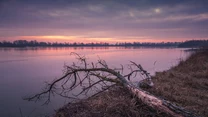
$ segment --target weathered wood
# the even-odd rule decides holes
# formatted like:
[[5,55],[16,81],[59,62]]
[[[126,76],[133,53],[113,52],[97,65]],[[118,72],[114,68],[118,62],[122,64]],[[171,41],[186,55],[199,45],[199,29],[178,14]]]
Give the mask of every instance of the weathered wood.
[[126,88],[134,95],[144,103],[149,106],[154,108],[171,115],[174,117],[198,117],[197,115],[188,111],[181,107],[177,106],[174,104],[170,102],[163,99],[157,98],[159,97],[154,96],[143,90],[142,89],[135,86],[130,83],[125,81],[126,80],[123,76],[119,75],[118,74],[118,78],[122,81],[124,81],[123,83]]

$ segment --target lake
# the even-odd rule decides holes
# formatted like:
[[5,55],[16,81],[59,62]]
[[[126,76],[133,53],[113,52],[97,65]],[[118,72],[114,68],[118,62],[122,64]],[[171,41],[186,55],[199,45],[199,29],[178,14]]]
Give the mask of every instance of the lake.
[[15,117],[28,116],[32,117],[50,115],[54,113],[54,110],[56,110],[69,102],[67,101],[69,100],[58,97],[54,97],[49,105],[42,106],[43,102],[29,102],[22,99],[23,97],[37,93],[45,86],[44,82],[51,81],[55,78],[61,77],[64,64],[70,64],[75,61],[75,57],[70,55],[71,52],[75,52],[79,54],[84,55],[91,61],[95,61],[101,58],[107,62],[109,66],[113,68],[117,66],[120,67],[120,64],[126,65],[129,64],[129,61],[133,61],[141,64],[152,76],[157,71],[161,71],[166,70],[178,64],[180,60],[186,59],[191,53],[186,52],[181,48],[143,48],[127,47],[129,48],[121,47],[82,47],[76,48],[70,47],[54,48],[43,48],[0,48],[0,79],[1,77],[0,88],[1,95],[0,98],[0,115],[3,117]]

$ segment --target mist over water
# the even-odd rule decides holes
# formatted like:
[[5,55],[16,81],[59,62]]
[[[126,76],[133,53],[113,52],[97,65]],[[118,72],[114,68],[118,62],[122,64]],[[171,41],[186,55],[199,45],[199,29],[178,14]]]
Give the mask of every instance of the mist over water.
[[[92,62],[96,62],[99,58],[104,60],[108,63],[109,67],[120,67],[120,64],[126,66],[132,61],[139,63],[152,75],[157,71],[161,71],[166,70],[173,66],[177,65],[179,61],[185,59],[190,53],[183,51],[185,49],[177,48],[140,48],[108,47],[84,47],[77,48],[64,47],[60,48],[0,48],[0,79],[1,77],[0,88],[1,95],[0,97],[1,103],[0,110],[0,115],[3,117],[21,117],[21,111],[24,116],[31,116],[29,117],[38,116],[51,115],[57,109],[65,104],[67,104],[68,100],[58,97],[53,98],[51,103],[49,105],[41,106],[44,102],[36,102],[38,103],[24,101],[22,98],[23,97],[37,93],[45,86],[44,82],[46,81],[50,82],[55,78],[61,77],[64,64],[70,65],[72,62],[76,61],[74,56],[71,56],[70,53],[73,52],[86,56],[88,61]],[[141,80],[139,77],[132,80],[136,81]]]

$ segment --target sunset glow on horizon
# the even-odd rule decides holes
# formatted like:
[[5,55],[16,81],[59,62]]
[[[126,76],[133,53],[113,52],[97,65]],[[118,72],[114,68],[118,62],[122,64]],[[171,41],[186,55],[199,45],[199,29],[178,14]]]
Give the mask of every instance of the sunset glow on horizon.
[[0,2],[0,41],[7,40],[5,41],[24,40],[33,40],[49,42],[76,42],[80,43],[103,42],[111,43],[130,42],[178,42],[195,39],[208,39],[208,9],[206,5],[208,1],[204,0],[188,0],[174,1],[156,0],[158,1],[150,0],[137,0],[139,1],[131,0],[126,1],[124,0],[112,0],[114,1],[106,0],[107,1],[99,0],[85,0],[87,1],[80,0],[38,0],[34,1],[30,0],[9,0]]
[[[118,37],[111,38],[109,37],[100,37],[96,38],[92,37],[67,36],[55,35],[46,35],[44,36],[20,36],[10,37],[4,38],[4,41],[8,41],[23,40],[31,41],[35,40],[39,42],[51,42],[68,43],[102,43],[108,43],[113,44],[120,43],[131,42],[129,43],[138,42],[142,42],[140,43],[147,42],[153,43],[168,42],[183,42],[187,40],[189,40],[189,38],[173,38],[175,39],[170,38],[170,40],[164,39],[157,39],[149,37],[124,37],[126,38]],[[193,38],[199,40],[202,38]]]
[[[104,43],[105,42],[110,43],[114,43],[131,42],[131,43],[134,42],[167,42],[167,40],[163,39],[165,40],[152,39],[149,37],[128,37],[128,38],[126,37],[125,39],[121,38],[122,39],[116,38],[111,38],[105,37],[107,38],[101,37],[102,38],[97,37],[99,38],[85,37],[68,36],[52,35],[54,36],[50,35],[52,36],[21,36],[17,37],[17,39],[28,40],[47,41],[45,42],[58,42],[56,41],[63,42],[70,42],[74,43],[75,42],[82,43],[80,42],[85,43],[89,43],[94,42],[98,43],[100,42]],[[179,41],[181,41],[180,39]],[[170,42],[169,40],[168,42]]]

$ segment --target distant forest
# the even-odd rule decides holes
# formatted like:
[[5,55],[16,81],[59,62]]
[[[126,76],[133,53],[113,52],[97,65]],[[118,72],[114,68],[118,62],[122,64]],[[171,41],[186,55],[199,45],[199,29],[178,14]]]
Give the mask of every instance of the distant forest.
[[62,43],[52,42],[54,43],[48,42],[39,42],[35,40],[30,41],[24,40],[17,40],[12,42],[8,41],[4,41],[0,42],[0,47],[80,47],[78,46],[82,47],[89,46],[89,47],[98,46],[132,46],[152,47],[197,47],[208,46],[208,40],[193,40],[182,42],[166,42],[154,43],[146,42],[142,43],[138,42],[128,43],[118,43],[114,44],[104,43],[100,42],[102,43]]
[[185,47],[190,48],[190,47],[193,48],[201,47],[208,48],[208,40],[189,40],[191,41],[186,41],[178,45],[178,47],[187,48]]

